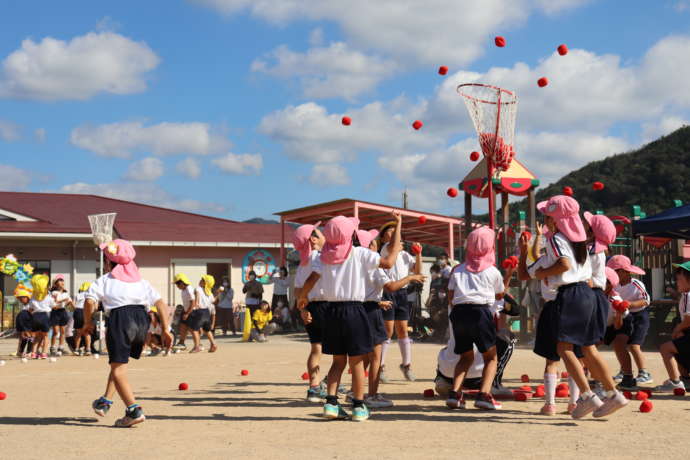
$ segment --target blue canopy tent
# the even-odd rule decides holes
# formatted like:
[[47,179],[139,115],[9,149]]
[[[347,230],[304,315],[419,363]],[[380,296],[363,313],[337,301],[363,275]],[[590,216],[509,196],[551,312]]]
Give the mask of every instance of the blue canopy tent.
[[660,213],[637,221],[633,221],[632,228],[634,236],[646,236],[664,238],[684,239],[686,240],[690,239],[690,204],[669,209]]

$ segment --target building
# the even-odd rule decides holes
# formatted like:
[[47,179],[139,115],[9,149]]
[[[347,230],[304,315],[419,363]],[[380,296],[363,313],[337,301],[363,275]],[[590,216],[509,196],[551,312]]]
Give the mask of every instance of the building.
[[[0,255],[12,253],[21,261],[31,263],[39,273],[64,274],[67,288],[74,293],[82,282],[94,280],[98,274],[99,254],[93,242],[87,215],[116,212],[113,237],[131,240],[137,252],[137,263],[144,278],[150,281],[166,300],[173,305],[179,302],[179,292],[172,284],[175,273],[184,272],[196,283],[202,274],[209,273],[215,276],[218,282],[227,275],[235,294],[235,300],[243,300],[242,290],[243,279],[252,267],[260,276],[267,275],[279,264],[281,232],[285,232],[284,237],[291,241],[291,228],[275,224],[250,224],[92,195],[0,192]],[[0,275],[0,292],[11,298],[16,283],[12,278]],[[273,289],[267,284],[265,298],[270,298]]]

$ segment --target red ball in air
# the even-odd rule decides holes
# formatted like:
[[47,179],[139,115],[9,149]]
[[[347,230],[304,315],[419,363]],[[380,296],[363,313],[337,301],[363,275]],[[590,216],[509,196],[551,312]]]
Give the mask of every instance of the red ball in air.
[[477,161],[480,157],[480,156],[479,152],[475,151],[472,151],[470,155],[470,160],[474,162],[475,161]]
[[559,55],[563,56],[567,55],[569,50],[567,46],[568,45],[562,44],[558,46],[557,50],[559,54]]
[[495,40],[495,45],[498,47],[505,47],[506,43],[506,41],[504,37],[500,36],[496,36],[494,42]]
[[605,188],[603,183],[598,181],[597,181],[592,184],[592,189],[595,191],[599,191],[604,189]]
[[565,379],[569,378],[569,375],[567,371],[563,371],[561,374],[561,378]]
[[674,393],[675,396],[684,396],[686,392],[687,391],[683,388],[675,388],[673,393]]
[[573,190],[572,187],[568,186],[564,186],[562,190],[563,195],[570,196],[574,195],[573,194]]
[[643,401],[648,399],[648,394],[643,391],[638,391],[635,396],[635,399]]
[[530,380],[529,376],[527,374],[523,374],[521,377],[521,382],[526,383],[528,383]]
[[415,256],[416,255],[421,254],[423,249],[421,245],[417,243],[415,243],[411,246],[411,250]]
[[644,413],[648,413],[652,411],[653,410],[653,406],[652,402],[648,400],[645,400],[641,403],[640,408],[640,412]]
[[352,122],[351,118],[348,116],[344,116],[341,121],[344,126],[350,126]]
[[629,391],[624,391],[623,394],[626,399],[631,400],[632,400],[633,397],[631,392]]
[[419,120],[415,120],[412,125],[412,127],[416,130],[418,130],[422,128],[423,127],[423,123]]
[[309,380],[309,375],[306,371],[305,373],[303,373],[301,377],[303,381],[304,380]]
[[458,190],[452,187],[447,189],[447,195],[452,198],[456,197],[458,194]]
[[188,384],[183,382],[179,384],[178,389],[181,391],[185,391],[189,389],[189,385]]
[[418,219],[419,224],[425,224],[427,221],[427,217],[422,215]]
[[549,82],[547,78],[545,77],[543,77],[538,79],[537,83],[539,87],[545,87],[547,86]]
[[522,392],[516,392],[515,391],[514,396],[515,401],[527,401],[528,397],[528,396],[526,393]]
[[432,398],[436,395],[435,394],[433,389],[426,389],[425,391],[424,389],[423,396],[426,398]]
[[441,75],[446,75],[448,72],[448,67],[446,66],[440,66],[438,70],[438,73]]
[[245,369],[241,370],[241,376],[245,376],[249,375],[249,371]]

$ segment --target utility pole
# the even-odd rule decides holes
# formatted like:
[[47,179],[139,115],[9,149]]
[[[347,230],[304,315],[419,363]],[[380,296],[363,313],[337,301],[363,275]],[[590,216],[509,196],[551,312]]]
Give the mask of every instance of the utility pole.
[[404,209],[408,209],[408,195],[406,187],[403,193],[403,202],[402,204]]

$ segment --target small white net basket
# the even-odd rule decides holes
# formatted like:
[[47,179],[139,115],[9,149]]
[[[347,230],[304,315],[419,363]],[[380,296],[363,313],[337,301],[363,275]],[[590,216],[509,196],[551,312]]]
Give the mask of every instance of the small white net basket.
[[91,229],[93,240],[96,245],[106,244],[112,241],[112,237],[113,229],[116,213],[106,213],[104,214],[89,215],[88,218]]

